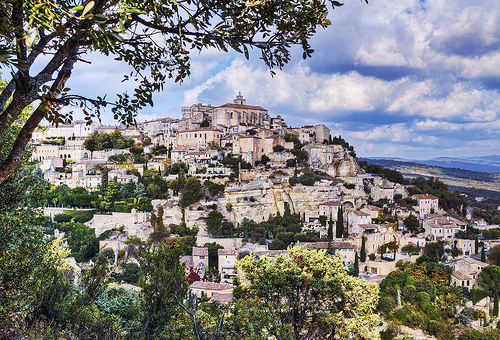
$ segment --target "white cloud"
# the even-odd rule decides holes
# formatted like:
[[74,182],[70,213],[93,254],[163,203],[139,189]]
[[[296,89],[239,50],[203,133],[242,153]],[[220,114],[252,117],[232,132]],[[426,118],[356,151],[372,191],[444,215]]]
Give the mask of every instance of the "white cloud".
[[410,141],[410,131],[407,129],[405,124],[394,124],[392,125],[385,125],[376,127],[370,130],[364,131],[358,131],[349,133],[350,136],[357,139],[371,141],[380,141],[378,140],[396,142]]

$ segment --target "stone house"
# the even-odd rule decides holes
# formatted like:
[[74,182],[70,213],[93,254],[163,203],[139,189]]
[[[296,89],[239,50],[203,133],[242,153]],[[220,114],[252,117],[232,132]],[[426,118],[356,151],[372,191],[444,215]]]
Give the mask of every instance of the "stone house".
[[209,264],[209,257],[208,248],[206,247],[193,247],[192,253],[193,263],[193,267],[197,269],[201,269],[203,271]]
[[318,209],[318,214],[319,216],[323,215],[327,216],[327,220],[328,222],[331,218],[335,222],[337,220],[339,207],[341,207],[343,202],[341,201],[343,200],[330,200],[332,201],[328,201],[320,203]]
[[391,203],[394,199],[394,189],[392,186],[382,185],[376,185],[371,188],[371,192],[370,194],[374,201],[377,201],[381,199],[387,199]]
[[466,223],[456,219],[452,217],[439,215],[435,214],[428,214],[424,216],[423,223],[423,227],[425,230],[425,236],[429,238],[434,241],[441,240],[450,241],[455,239],[455,235],[459,230],[465,231],[466,227]]
[[220,146],[220,138],[222,137],[222,133],[220,130],[209,127],[205,127],[201,128],[185,130],[180,131],[177,136],[177,146],[190,146],[196,148],[206,148],[210,142],[215,142]]
[[298,245],[305,245],[308,250],[313,249],[320,249],[325,250],[332,249],[341,256],[341,260],[343,265],[350,265],[354,264],[355,259],[356,245],[352,242],[308,242],[306,243],[298,243]]
[[438,197],[428,194],[416,194],[412,196],[411,197],[411,198],[416,200],[418,205],[414,207],[415,210],[419,212],[420,219],[421,218],[422,218],[427,214],[432,214],[437,212],[438,210]]
[[190,286],[191,291],[198,297],[201,298],[204,292],[208,297],[213,298],[214,296],[219,298],[223,295],[230,294],[232,298],[232,293],[234,286],[231,284],[202,281],[195,281]]
[[477,282],[478,276],[482,269],[488,265],[488,264],[470,257],[464,257],[464,258],[454,261],[446,263],[452,267],[453,271],[451,277],[451,284],[457,286],[466,287],[470,289],[473,288],[480,288]]
[[370,224],[371,220],[371,215],[362,211],[353,209],[349,209],[347,212],[347,220],[348,230],[350,234],[353,233],[359,233],[363,232],[359,225],[365,225]]
[[311,166],[316,167],[320,167],[334,163],[336,159],[336,154],[337,154],[343,151],[343,147],[340,145],[330,145],[315,143],[306,145],[301,149],[308,153],[308,161]]
[[370,219],[371,219],[370,223],[374,222],[372,221],[378,218],[381,213],[382,213],[383,209],[376,206],[370,205],[367,206],[362,208],[361,211],[370,215]]
[[270,118],[267,110],[261,107],[246,105],[246,101],[240,92],[233,103],[228,103],[218,107],[214,107],[212,118],[212,126],[216,128],[219,127],[223,129],[232,126],[244,127],[245,131],[248,127],[257,126],[270,126]]
[[221,276],[222,281],[231,282],[233,276],[236,275],[235,265],[236,265],[236,249],[218,249],[218,270]]

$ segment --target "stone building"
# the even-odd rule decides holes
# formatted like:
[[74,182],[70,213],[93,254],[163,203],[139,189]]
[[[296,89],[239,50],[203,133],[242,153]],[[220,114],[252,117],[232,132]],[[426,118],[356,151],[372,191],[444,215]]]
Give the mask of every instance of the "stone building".
[[301,149],[308,153],[308,161],[311,166],[316,167],[320,167],[334,163],[336,159],[336,154],[340,153],[345,149],[340,145],[329,145],[323,144],[315,143],[306,145]]
[[207,148],[210,142],[214,142],[220,145],[220,139],[222,136],[222,132],[217,129],[209,127],[200,128],[180,131],[177,137],[177,146],[189,146],[197,148]]
[[427,214],[432,214],[437,212],[438,210],[438,197],[428,194],[416,194],[411,197],[411,198],[417,200],[417,206],[413,208],[420,213],[419,214],[420,218],[422,218]]
[[270,127],[270,118],[267,110],[258,106],[252,106],[246,105],[246,101],[240,92],[233,103],[228,103],[218,107],[215,107],[213,111],[212,122],[212,126],[215,128],[219,128],[225,131],[229,128],[234,126],[238,127],[238,132],[242,132],[249,128],[263,126]]

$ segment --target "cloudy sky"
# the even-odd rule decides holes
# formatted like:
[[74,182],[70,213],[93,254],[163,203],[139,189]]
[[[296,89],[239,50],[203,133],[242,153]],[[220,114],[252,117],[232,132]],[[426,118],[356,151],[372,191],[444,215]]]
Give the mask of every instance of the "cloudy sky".
[[[344,6],[331,11],[330,18],[333,25],[325,30],[320,29],[312,41],[315,51],[312,58],[303,61],[300,50],[295,50],[292,62],[272,77],[259,58],[259,51],[251,51],[249,62],[241,54],[210,51],[193,54],[191,77],[182,84],[167,84],[164,92],[154,95],[155,107],[141,111],[140,120],[166,116],[180,117],[180,107],[198,103],[221,105],[232,101],[240,90],[250,105],[257,105],[268,109],[271,116],[282,115],[291,127],[306,124],[326,124],[335,135],[341,135],[354,146],[359,156],[368,157],[380,156],[425,159],[441,156],[459,157],[500,154],[500,8],[498,0],[480,0],[471,2],[436,0],[370,0],[368,5],[359,0],[346,0]],[[92,57],[92,65],[79,64],[69,86],[91,95],[121,91],[121,65],[103,57]],[[104,122],[112,122],[106,116]]]

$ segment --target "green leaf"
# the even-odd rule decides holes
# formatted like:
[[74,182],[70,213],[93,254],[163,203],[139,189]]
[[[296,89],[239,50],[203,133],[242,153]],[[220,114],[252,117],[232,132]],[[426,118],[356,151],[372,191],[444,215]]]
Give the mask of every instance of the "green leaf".
[[249,53],[247,48],[246,45],[243,45],[244,53],[246,59],[248,60],[249,58]]

